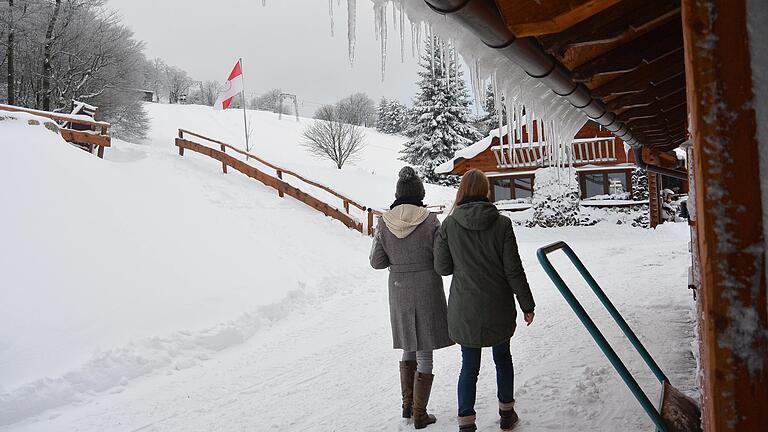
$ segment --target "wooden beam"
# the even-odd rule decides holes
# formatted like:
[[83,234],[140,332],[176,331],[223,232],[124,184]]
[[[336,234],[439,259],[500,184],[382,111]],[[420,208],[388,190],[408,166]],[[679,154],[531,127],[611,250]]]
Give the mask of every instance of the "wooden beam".
[[518,37],[536,36],[546,34],[559,32],[576,24],[618,3],[621,0],[550,0],[543,2],[536,0],[522,0],[510,1],[496,0],[497,6],[503,17],[510,31]]
[[665,22],[675,16],[679,16],[679,1],[673,0],[625,0],[557,34],[543,35],[539,38],[544,47],[553,55],[562,60],[565,53],[569,48],[581,47],[590,45],[607,44],[624,39],[629,39],[635,34],[639,34],[644,28]]
[[693,143],[696,215],[696,243],[699,265],[700,356],[702,369],[703,423],[705,432],[764,431],[768,422],[768,292],[766,285],[763,213],[759,180],[768,174],[760,172],[759,161],[760,148],[756,136],[757,122],[754,109],[753,83],[745,0],[682,0],[682,10],[690,118]]
[[621,45],[606,53],[578,67],[573,70],[574,79],[580,81],[587,81],[596,75],[624,72],[634,70],[644,64],[651,63],[683,48],[681,25],[679,21],[673,20],[637,38],[626,44]]
[[679,74],[684,68],[683,53],[678,51],[660,60],[644,65],[633,71],[622,75],[592,90],[593,95],[600,97],[604,97],[617,94],[635,93],[644,91],[651,85],[662,82],[672,76]]
[[685,93],[685,78],[684,73],[681,73],[674,78],[667,80],[660,84],[653,84],[643,92],[624,95],[615,98],[606,103],[607,106],[618,113],[626,109],[641,106],[646,106],[666,97],[681,92]]

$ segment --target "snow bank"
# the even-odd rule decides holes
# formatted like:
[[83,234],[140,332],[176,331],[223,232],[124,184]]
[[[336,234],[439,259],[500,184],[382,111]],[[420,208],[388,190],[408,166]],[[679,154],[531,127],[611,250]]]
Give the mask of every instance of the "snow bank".
[[[215,134],[226,130],[227,112],[216,129],[217,117],[193,114],[201,108],[157,107],[153,120],[155,140],[148,145],[134,145],[115,140],[104,161],[71,146],[41,125],[30,126],[24,121],[34,117],[21,113],[0,121],[0,142],[5,156],[0,159],[0,199],[4,210],[0,215],[0,350],[0,425],[8,424],[46,409],[77,400],[86,394],[120,387],[133,378],[195,364],[213,352],[243,342],[266,321],[278,319],[301,299],[325,288],[316,282],[340,272],[337,263],[364,260],[348,246],[368,240],[293,199],[279,199],[274,191],[237,173],[222,175],[218,163],[199,155],[178,156],[172,142],[176,127],[185,126]],[[375,196],[380,192],[382,205],[388,202],[384,184],[394,189],[396,169],[390,179],[380,179],[360,166],[329,178]],[[309,176],[331,172],[301,153],[293,140],[298,132],[292,121],[293,135],[283,134],[268,147],[277,163],[302,160]],[[381,144],[375,137],[361,165],[375,172],[377,152],[390,154],[397,151],[396,143]],[[444,188],[429,188],[433,191],[453,192]],[[269,133],[258,135],[263,144]],[[175,125],[175,117],[188,119]]]
[[[393,200],[398,171],[406,164],[399,160],[400,152],[407,138],[401,136],[381,134],[370,128],[365,128],[366,147],[359,157],[339,171],[330,161],[311,156],[302,145],[303,141],[302,132],[312,119],[302,118],[297,122],[294,117],[284,116],[281,121],[275,113],[264,111],[248,110],[252,126],[251,153],[279,166],[289,169],[327,186],[369,207],[387,209]],[[159,146],[172,145],[180,127],[245,149],[243,133],[242,110],[213,111],[210,107],[194,105],[177,106],[157,104],[144,104],[152,121],[152,129],[149,134],[149,140]],[[455,189],[434,185],[427,185],[425,202],[431,205],[442,205],[450,203],[455,195]],[[306,189],[300,182],[294,186]]]

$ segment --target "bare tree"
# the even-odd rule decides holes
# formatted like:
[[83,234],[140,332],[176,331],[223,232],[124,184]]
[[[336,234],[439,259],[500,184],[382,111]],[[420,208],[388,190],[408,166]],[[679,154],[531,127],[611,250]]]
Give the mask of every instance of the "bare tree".
[[179,102],[183,94],[185,94],[194,83],[194,82],[183,69],[172,66],[168,66],[165,71],[166,81],[169,97],[169,103],[174,104]]
[[313,156],[332,160],[336,165],[340,170],[346,162],[357,157],[366,145],[362,129],[357,126],[339,121],[334,117],[330,120],[315,120],[304,130],[303,135],[305,139],[304,146]]
[[286,102],[282,96],[284,92],[280,89],[272,89],[252,99],[249,104],[251,109],[266,110],[272,111],[276,113],[288,114],[292,114],[291,106]]
[[331,105],[323,105],[315,111],[314,116],[315,119],[320,120],[332,121],[336,119],[337,114],[337,110],[335,106]]
[[352,124],[362,126],[372,126],[375,124],[376,112],[375,102],[365,93],[359,92],[351,95],[339,101],[336,106],[337,111],[341,121]]

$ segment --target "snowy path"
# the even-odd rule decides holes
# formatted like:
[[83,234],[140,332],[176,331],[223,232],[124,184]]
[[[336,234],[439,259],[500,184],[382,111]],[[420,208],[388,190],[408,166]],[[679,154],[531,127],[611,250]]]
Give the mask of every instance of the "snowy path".
[[[398,416],[397,352],[391,351],[384,272],[374,272],[365,268],[366,241],[356,242],[362,261],[339,272],[345,276],[323,280],[307,291],[321,293],[298,297],[295,312],[263,329],[244,344],[225,351],[195,367],[146,378],[104,394],[92,395],[77,404],[52,411],[8,430],[29,431],[68,430],[91,431],[267,430],[368,431],[411,430]],[[512,344],[517,370],[517,396],[521,422],[520,431],[597,430],[639,431],[652,429],[636,403],[547,280],[532,257],[536,246],[556,238],[568,238],[576,250],[601,251],[596,260],[585,259],[590,268],[615,263],[611,271],[595,272],[599,280],[612,280],[616,283],[603,285],[674,382],[690,392],[693,384],[693,361],[690,355],[691,326],[687,291],[681,283],[683,270],[668,275],[657,271],[686,263],[683,226],[677,226],[653,237],[670,236],[661,255],[645,242],[632,245],[643,252],[628,254],[627,235],[638,230],[609,229],[532,231],[518,228],[527,267],[539,302],[537,321],[533,327],[520,329]],[[454,431],[454,387],[459,365],[459,350],[454,347],[436,353],[436,381],[431,406],[439,421],[432,431]],[[486,351],[478,399],[480,430],[494,430],[495,412],[493,366]],[[658,390],[637,356],[626,357],[655,401]],[[637,259],[645,264],[631,266],[630,261]],[[598,314],[601,323],[607,323],[607,316]],[[651,268],[651,275],[640,273]]]
[[[399,416],[398,352],[391,349],[385,273],[371,270],[367,262],[370,240],[290,199],[280,200],[273,191],[239,174],[221,175],[218,163],[193,154],[179,159],[171,145],[172,127],[166,126],[169,137],[158,137],[151,147],[116,143],[103,162],[58,142],[36,143],[37,135],[22,136],[6,147],[7,157],[0,160],[0,198],[13,211],[0,214],[0,236],[10,247],[0,248],[0,424],[0,432],[15,431],[389,431],[412,429]],[[692,300],[686,287],[688,226],[675,224],[652,231],[602,224],[593,227],[545,230],[517,228],[521,252],[538,305],[535,325],[520,329],[513,340],[520,431],[648,431],[653,427],[536,262],[535,249],[556,240],[566,240],[581,257],[671,379],[686,392],[694,392]],[[429,431],[455,431],[455,382],[460,364],[457,346],[436,352],[436,381],[430,408],[440,419]],[[495,382],[490,352],[486,352],[479,384],[478,407],[480,430],[496,430]],[[611,341],[621,338],[582,283],[571,285]],[[637,355],[621,354],[654,401],[659,389]],[[390,196],[393,181],[379,179],[355,187]],[[96,265],[84,265],[82,257],[92,257],[98,250]],[[574,271],[564,271],[568,282],[580,280]],[[382,155],[375,153],[367,161],[371,169]],[[619,343],[616,351],[627,354],[628,343]]]

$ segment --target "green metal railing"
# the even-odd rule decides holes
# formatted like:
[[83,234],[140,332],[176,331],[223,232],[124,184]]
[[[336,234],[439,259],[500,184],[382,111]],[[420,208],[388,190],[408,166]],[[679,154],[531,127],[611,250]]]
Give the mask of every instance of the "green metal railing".
[[572,309],[616,370],[637,400],[660,432],[667,432],[668,428],[659,411],[649,399],[617,354],[551,263],[547,255],[558,250],[562,250],[579,272],[633,346],[662,385],[662,401],[665,384],[669,382],[666,376],[621,315],[572,249],[564,242],[560,241],[538,249],[537,254],[538,260]]

